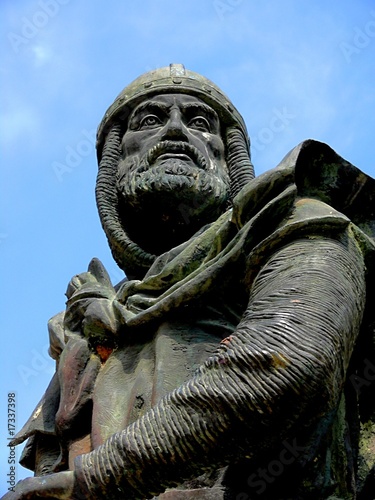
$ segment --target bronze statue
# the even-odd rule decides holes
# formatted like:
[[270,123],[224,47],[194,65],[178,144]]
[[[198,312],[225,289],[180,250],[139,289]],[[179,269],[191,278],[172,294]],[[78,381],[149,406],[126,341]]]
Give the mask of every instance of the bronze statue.
[[114,287],[100,261],[93,259],[87,272],[73,277],[67,288],[67,310],[50,321],[51,354],[57,361],[57,371],[39,406],[12,443],[17,444],[28,438],[21,462],[37,475],[22,482],[5,498],[114,499],[284,499],[373,498],[375,468],[374,327],[375,182],[324,144],[309,139],[292,150],[276,168],[255,178],[250,158],[249,142],[244,121],[229,99],[209,80],[176,64],[145,74],[126,87],[106,113],[98,131],[97,145],[99,168],[96,191],[98,210],[115,260],[127,277]]

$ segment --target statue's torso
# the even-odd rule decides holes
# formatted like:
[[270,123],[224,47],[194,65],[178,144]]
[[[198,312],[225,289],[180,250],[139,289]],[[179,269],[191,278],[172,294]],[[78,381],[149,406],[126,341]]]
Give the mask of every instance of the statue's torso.
[[223,303],[221,295],[216,305],[194,308],[186,307],[184,314],[176,318],[172,317],[158,325],[151,325],[139,332],[139,337],[145,340],[129,343],[124,341],[123,345],[113,352],[101,369],[96,380],[93,397],[92,438],[92,447],[96,448],[114,433],[120,431],[133,422],[153,406],[164,396],[180,386],[194,376],[195,371],[216,351],[220,341],[232,334],[240,319],[241,304],[232,304],[228,297],[227,303]]

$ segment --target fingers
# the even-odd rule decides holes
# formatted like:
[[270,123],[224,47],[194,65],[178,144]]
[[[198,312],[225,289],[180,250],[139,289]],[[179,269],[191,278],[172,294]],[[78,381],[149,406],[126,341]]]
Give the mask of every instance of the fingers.
[[[30,488],[30,479],[32,483],[33,478],[28,478],[18,482],[16,486],[15,491],[4,496],[2,500],[26,500],[30,498],[32,498]],[[31,484],[31,489],[33,489],[32,486]],[[34,497],[37,498],[37,496]]]
[[68,285],[67,290],[65,294],[69,300],[73,295],[74,293],[85,285],[89,284],[93,284],[97,283],[97,281],[95,277],[89,272],[85,272],[78,275],[75,275],[70,281]]
[[35,490],[39,484],[39,479],[30,477],[32,478],[27,478],[18,482],[15,488],[15,492],[10,492],[1,498],[1,500],[31,500],[35,498],[40,498],[39,492]]
[[74,276],[70,281],[67,288],[66,295],[69,300],[78,290],[84,287],[87,287],[88,285],[99,286],[103,289],[108,289],[114,292],[114,288],[113,287],[109,276],[106,270],[100,260],[94,257],[91,261],[88,267],[88,271]]
[[96,282],[97,283],[87,285],[76,291],[70,299],[68,299],[67,304],[70,305],[80,300],[94,299],[98,299],[103,298],[110,299],[114,298],[115,294],[115,290],[104,287],[100,284]]
[[[108,274],[101,262],[97,258],[93,258],[90,263],[87,272],[74,276],[69,283],[66,294],[67,298],[67,307],[64,318],[64,330],[73,333],[82,334],[84,329],[84,335],[91,337],[91,333],[97,333],[101,336],[107,332],[115,333],[115,330],[119,327],[117,318],[112,310],[111,304],[116,295],[116,291],[112,285]],[[86,311],[90,310],[91,314]]]
[[84,335],[89,338],[96,337],[101,337],[106,338],[111,333],[110,337],[117,334],[121,327],[121,323],[114,311],[112,302],[105,300],[98,300],[91,303],[86,310],[85,317],[82,323]]
[[96,280],[104,286],[112,288],[112,284],[109,276],[105,268],[99,259],[95,258],[93,258],[90,263],[88,269],[89,273],[91,273],[96,279]]
[[45,476],[31,477],[18,482],[14,492],[7,493],[1,500],[31,500],[41,498],[52,500],[71,500],[81,498],[83,496],[71,496],[74,488],[74,476],[72,471],[66,471]]

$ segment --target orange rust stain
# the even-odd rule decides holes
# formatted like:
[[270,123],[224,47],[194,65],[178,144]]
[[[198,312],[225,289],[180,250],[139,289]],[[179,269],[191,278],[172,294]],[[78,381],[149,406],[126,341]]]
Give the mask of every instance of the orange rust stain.
[[274,366],[276,368],[286,368],[290,363],[290,361],[282,354],[280,353],[276,353],[278,354],[272,354],[272,366]]
[[100,345],[97,345],[96,347],[96,351],[99,356],[102,363],[104,363],[108,358],[113,351],[113,348]]
[[220,341],[220,344],[228,345],[231,341],[233,337],[231,334],[230,336],[229,336],[225,338]]

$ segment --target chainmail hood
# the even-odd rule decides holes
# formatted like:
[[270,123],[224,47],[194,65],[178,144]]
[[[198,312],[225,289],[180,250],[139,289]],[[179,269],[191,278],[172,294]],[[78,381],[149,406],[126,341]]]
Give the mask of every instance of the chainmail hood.
[[96,188],[96,196],[98,209],[103,228],[107,236],[112,253],[117,263],[129,277],[142,278],[157,257],[145,251],[130,239],[124,228],[118,211],[119,203],[116,185],[116,175],[121,152],[120,148],[122,136],[126,129],[128,118],[135,107],[145,99],[157,94],[168,93],[182,93],[196,96],[213,108],[219,116],[223,138],[226,148],[226,159],[230,176],[232,198],[236,195],[246,183],[254,177],[254,172],[250,157],[250,143],[243,118],[228,98],[216,85],[206,78],[185,68],[182,64],[173,64],[169,66],[154,70],[140,76],[123,90],[108,109],[99,126],[97,134],[97,154],[99,166]]

